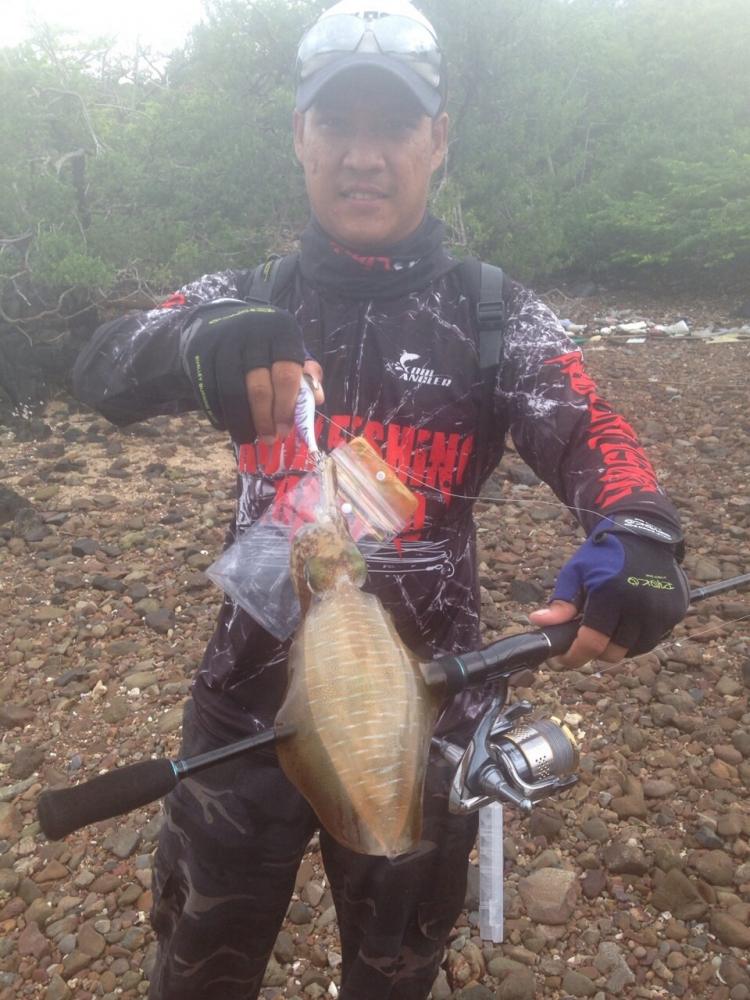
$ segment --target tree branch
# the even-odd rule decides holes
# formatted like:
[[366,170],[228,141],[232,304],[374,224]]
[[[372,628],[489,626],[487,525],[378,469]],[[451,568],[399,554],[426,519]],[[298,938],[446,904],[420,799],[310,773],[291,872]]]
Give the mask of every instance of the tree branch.
[[56,88],[45,87],[38,93],[51,93],[75,98],[80,103],[82,115],[87,128],[94,144],[95,151],[95,155],[99,155],[107,151],[106,145],[101,142],[95,132],[87,106],[82,96],[75,91]]

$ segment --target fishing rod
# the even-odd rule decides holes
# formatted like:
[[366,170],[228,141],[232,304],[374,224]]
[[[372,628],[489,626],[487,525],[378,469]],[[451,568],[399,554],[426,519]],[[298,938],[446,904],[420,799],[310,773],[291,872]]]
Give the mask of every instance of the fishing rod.
[[[528,718],[534,707],[527,701],[517,701],[506,708],[508,677],[518,669],[529,669],[530,661],[536,665],[539,646],[543,635],[550,640],[551,648],[547,656],[559,655],[561,644],[567,649],[579,626],[579,620],[560,627],[560,633],[550,635],[552,629],[510,637],[476,652],[440,658],[422,666],[422,674],[429,685],[441,685],[447,694],[457,694],[467,687],[495,680],[503,683],[465,748],[444,739],[433,738],[432,745],[455,769],[449,796],[449,811],[459,814],[472,812],[494,802],[508,802],[527,814],[539,800],[557,794],[576,783],[579,754],[577,742],[569,727],[556,718],[533,720]],[[691,590],[689,599],[693,603],[750,584],[750,573]]]
[[[574,784],[579,752],[571,731],[556,719],[525,721],[533,706],[522,700],[505,709],[510,678],[519,673],[537,668],[550,657],[563,654],[573,642],[581,622],[577,620],[499,639],[484,649],[458,655],[447,655],[419,665],[426,686],[447,698],[470,687],[494,683],[494,698],[466,749],[434,737],[433,747],[456,768],[449,803],[453,812],[470,812],[491,801],[507,801],[528,812],[534,803]],[[39,797],[37,809],[41,830],[51,840],[58,840],[87,825],[131,812],[165,796],[182,780],[245,753],[292,736],[293,727],[276,726],[252,736],[193,757],[179,759],[155,758],[118,768],[70,788],[45,790]],[[692,603],[750,584],[750,573],[690,591]]]
[[690,601],[692,603],[709,598],[733,589],[739,589],[744,586],[750,584],[750,574],[745,574],[711,584],[704,587],[696,588],[690,592]]

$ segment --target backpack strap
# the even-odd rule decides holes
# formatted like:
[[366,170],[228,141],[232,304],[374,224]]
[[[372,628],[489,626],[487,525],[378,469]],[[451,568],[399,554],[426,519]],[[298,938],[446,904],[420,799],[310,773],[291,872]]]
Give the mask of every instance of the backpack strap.
[[501,268],[473,258],[467,258],[461,265],[464,290],[474,307],[474,318],[478,333],[479,360],[482,382],[480,421],[477,436],[477,461],[480,472],[485,468],[493,426],[492,407],[496,377],[502,359],[505,330],[505,309],[503,297],[504,274]]
[[[279,300],[292,280],[299,260],[299,253],[293,253],[282,257],[275,254],[257,267],[251,272],[241,296],[250,303],[261,305],[275,305]],[[318,359],[322,356],[322,343],[311,343],[307,340],[305,346],[307,357]]]
[[298,261],[298,254],[294,253],[282,257],[275,255],[256,267],[251,274],[243,296],[246,301],[261,305],[269,305],[274,303],[290,282]]
[[479,361],[483,376],[500,364],[503,348],[505,324],[505,308],[503,298],[504,274],[501,268],[473,258],[467,258],[461,264],[463,288],[474,307],[474,315],[479,337]]

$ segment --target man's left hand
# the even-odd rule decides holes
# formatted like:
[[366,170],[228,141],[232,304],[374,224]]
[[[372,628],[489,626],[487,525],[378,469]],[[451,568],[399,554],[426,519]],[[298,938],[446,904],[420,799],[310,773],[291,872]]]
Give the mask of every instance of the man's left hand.
[[530,619],[535,625],[543,627],[569,621],[582,613],[582,624],[572,645],[557,661],[564,667],[576,668],[595,658],[611,663],[652,650],[683,619],[689,603],[689,589],[686,577],[675,560],[674,545],[658,541],[606,519],[591,535],[561,570],[549,608],[532,612]]

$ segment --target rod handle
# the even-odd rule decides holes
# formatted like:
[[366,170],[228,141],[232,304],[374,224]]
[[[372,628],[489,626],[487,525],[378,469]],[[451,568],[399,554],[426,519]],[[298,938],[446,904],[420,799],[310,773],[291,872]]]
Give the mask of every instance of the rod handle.
[[548,658],[565,652],[575,639],[580,623],[580,618],[570,622],[549,626],[542,630],[521,633],[503,638],[483,649],[460,654],[449,654],[420,665],[422,676],[428,687],[442,688],[444,695],[454,695],[467,688],[506,678],[521,670],[534,669]]
[[541,630],[546,636],[550,646],[549,651],[546,658],[550,656],[558,656],[564,654],[572,644],[581,625],[581,619],[577,618],[572,621],[555,625],[547,626]]
[[165,758],[147,760],[113,770],[70,788],[47,790],[40,794],[37,805],[38,817],[42,831],[51,840],[59,840],[74,831],[90,824],[124,814],[161,798],[174,788],[178,781],[171,760]]

